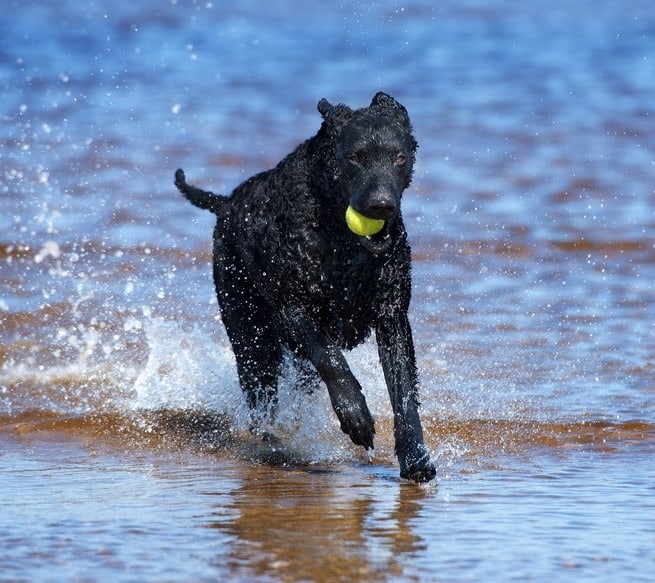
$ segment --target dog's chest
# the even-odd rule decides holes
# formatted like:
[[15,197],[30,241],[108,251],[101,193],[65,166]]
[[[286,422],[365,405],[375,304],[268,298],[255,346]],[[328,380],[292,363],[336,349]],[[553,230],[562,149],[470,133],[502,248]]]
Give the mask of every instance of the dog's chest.
[[375,325],[380,285],[385,284],[380,280],[381,272],[379,262],[367,254],[362,256],[346,257],[336,255],[325,260],[321,266],[320,289],[320,299],[316,297],[316,305],[321,307],[319,317],[331,336],[341,344],[349,346],[359,343],[367,336],[371,327]]

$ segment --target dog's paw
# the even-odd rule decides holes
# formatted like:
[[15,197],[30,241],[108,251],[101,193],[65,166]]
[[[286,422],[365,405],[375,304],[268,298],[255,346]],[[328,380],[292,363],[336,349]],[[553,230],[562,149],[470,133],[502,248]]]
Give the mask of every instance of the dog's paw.
[[366,449],[373,449],[373,444],[375,432],[374,421],[362,393],[357,391],[350,400],[343,400],[335,405],[334,409],[339,419],[341,428],[343,432],[350,436],[353,443],[363,446]]
[[419,483],[425,483],[434,479],[436,475],[436,469],[425,446],[421,445],[418,449],[418,453],[413,456],[399,456],[400,466],[400,477],[406,479]]

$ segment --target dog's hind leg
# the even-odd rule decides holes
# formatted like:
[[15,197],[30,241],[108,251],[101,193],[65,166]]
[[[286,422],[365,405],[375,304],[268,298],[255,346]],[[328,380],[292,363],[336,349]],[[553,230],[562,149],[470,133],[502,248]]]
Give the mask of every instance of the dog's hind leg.
[[235,355],[240,385],[244,392],[255,423],[274,417],[277,401],[277,383],[282,357],[281,339],[271,319],[271,310],[254,291],[255,287],[233,260],[226,264],[222,257],[221,249],[218,245],[215,249],[214,276],[219,304],[223,321]]
[[264,313],[250,301],[242,303],[224,299],[221,303],[222,318],[229,337],[235,357],[240,384],[245,395],[255,423],[273,418],[277,408],[277,385],[282,357],[282,351],[279,338],[270,323],[266,322]]

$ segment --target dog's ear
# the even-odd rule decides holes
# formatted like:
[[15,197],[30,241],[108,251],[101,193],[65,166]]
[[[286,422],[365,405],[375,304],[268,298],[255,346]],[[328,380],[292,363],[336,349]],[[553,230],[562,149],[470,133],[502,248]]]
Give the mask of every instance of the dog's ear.
[[332,105],[324,98],[317,103],[317,108],[324,120],[326,126],[327,126],[334,132],[339,131],[352,116],[352,109],[343,104]]
[[415,152],[419,145],[412,134],[412,127],[408,113],[404,106],[389,95],[383,92],[378,92],[372,99],[370,107],[379,111],[392,115],[403,125],[408,129],[408,135],[412,152]]
[[409,116],[407,111],[403,105],[402,105],[391,96],[383,92],[377,92],[372,100],[370,107],[389,112],[399,113],[409,124]]
[[[377,92],[372,100],[370,107],[378,111],[392,115],[402,124],[408,128],[411,134],[412,126],[406,108],[392,97],[384,92]],[[413,146],[413,150],[416,150],[418,145],[412,136]]]
[[371,103],[371,107],[375,107],[394,108],[399,106],[402,107],[394,98],[389,95],[385,93],[380,91],[373,96]]
[[327,119],[328,116],[334,107],[323,97],[317,104],[317,108],[323,119]]

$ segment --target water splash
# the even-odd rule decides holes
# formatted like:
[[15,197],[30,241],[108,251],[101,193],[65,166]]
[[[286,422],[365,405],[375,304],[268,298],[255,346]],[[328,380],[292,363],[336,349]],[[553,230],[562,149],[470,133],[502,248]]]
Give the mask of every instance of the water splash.
[[[174,412],[189,411],[189,418],[196,418],[200,410],[227,421],[229,433],[247,441],[258,440],[257,436],[249,434],[251,415],[239,385],[233,353],[227,342],[216,341],[199,326],[186,331],[176,322],[159,318],[152,318],[144,322],[144,330],[149,349],[148,359],[143,369],[134,382],[133,394],[126,402],[127,408],[136,414],[152,419],[151,413],[165,411]],[[278,390],[278,404],[275,417],[259,427],[259,431],[275,435],[275,443],[270,447],[286,450],[286,458],[305,463],[328,462],[359,458],[359,451],[341,431],[324,386],[305,370],[290,353],[284,359]],[[351,356],[362,377],[375,384],[374,371],[371,367],[369,350],[365,348],[358,353],[363,356]],[[372,398],[372,410],[379,410],[379,399]]]

